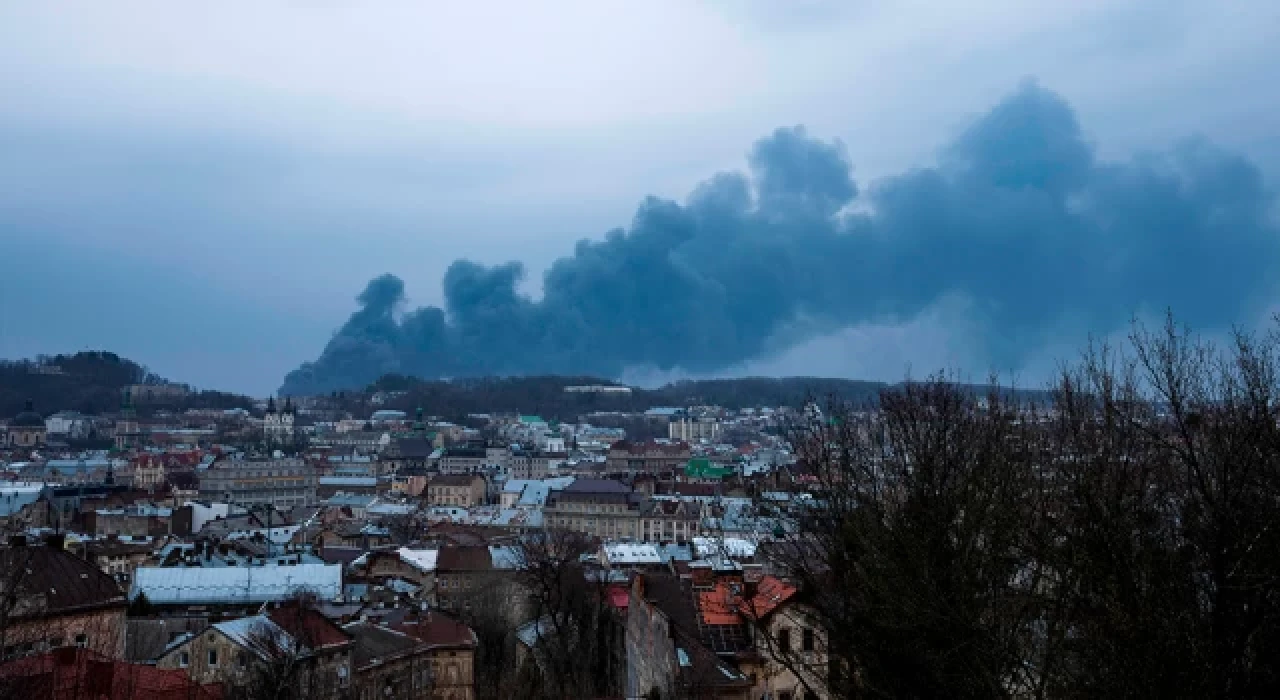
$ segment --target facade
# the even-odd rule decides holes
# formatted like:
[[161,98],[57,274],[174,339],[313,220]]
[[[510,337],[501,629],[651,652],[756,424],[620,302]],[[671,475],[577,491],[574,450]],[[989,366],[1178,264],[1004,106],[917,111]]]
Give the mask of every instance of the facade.
[[486,490],[486,480],[478,474],[440,474],[430,479],[427,486],[427,500],[429,505],[436,506],[446,505],[468,507],[481,505],[485,502]]
[[25,405],[24,411],[15,416],[8,424],[4,442],[8,447],[17,448],[34,449],[45,445],[47,441],[47,426],[42,416],[34,411],[33,402],[28,399]]
[[299,457],[270,460],[220,460],[199,474],[199,492],[201,499],[241,504],[270,504],[282,509],[300,505],[313,505],[317,500],[317,479],[314,469]]
[[450,447],[445,449],[439,464],[440,472],[447,474],[464,474],[478,472],[489,463],[489,454],[485,447]]
[[465,609],[470,597],[475,595],[493,580],[494,568],[489,547],[481,545],[443,547],[437,552],[436,567],[436,597],[438,604],[442,609],[451,610]]
[[92,419],[75,411],[59,411],[45,420],[47,436],[54,436],[65,439],[78,440],[88,438],[92,430]]
[[122,658],[125,650],[125,619],[127,599],[114,579],[83,559],[65,550],[60,539],[54,538],[44,545],[28,543],[16,537],[0,550],[0,591],[6,600],[7,620],[3,632],[3,656],[8,659],[65,647],[79,647],[113,658]]
[[641,508],[641,528],[639,537],[643,542],[664,543],[677,543],[682,544],[690,541],[700,533],[701,511],[699,504],[689,501],[661,500],[647,500]]
[[130,460],[128,474],[129,483],[134,488],[150,490],[157,488],[166,481],[166,471],[163,456],[154,454],[142,454]]
[[674,441],[694,442],[702,440],[715,441],[719,439],[721,432],[721,427],[719,421],[710,417],[695,417],[682,412],[672,417],[668,425],[668,438]]
[[565,488],[551,491],[543,511],[546,526],[573,530],[595,537],[606,539],[639,538],[642,533],[640,499],[626,486],[616,481],[596,479],[578,479]]
[[429,613],[393,626],[394,630],[414,638],[427,648],[427,659],[431,665],[432,684],[431,698],[441,700],[474,700],[474,657],[477,644],[476,635],[469,627],[447,616],[437,613]]
[[286,446],[293,445],[295,441],[295,425],[296,411],[291,399],[287,398],[282,410],[277,410],[274,398],[270,398],[264,417],[263,430],[264,439],[269,445]]
[[243,688],[253,683],[256,675],[292,672],[301,697],[322,698],[342,698],[351,686],[353,641],[347,633],[319,613],[290,602],[267,613],[213,624],[203,632],[171,646],[156,660],[156,667],[164,669],[185,669],[193,681],[200,684],[218,683]]
[[97,509],[85,515],[86,526],[95,536],[111,536],[161,537],[171,533],[172,509],[165,507],[135,504],[126,507]]
[[614,443],[607,452],[606,470],[615,473],[641,473],[656,474],[673,472],[685,465],[691,457],[691,451],[689,445],[683,442],[666,443],[652,442],[635,442],[624,440]]

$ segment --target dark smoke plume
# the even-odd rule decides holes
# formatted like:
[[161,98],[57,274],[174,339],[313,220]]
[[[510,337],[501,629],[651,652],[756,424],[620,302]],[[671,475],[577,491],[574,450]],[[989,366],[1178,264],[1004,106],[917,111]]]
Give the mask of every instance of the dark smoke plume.
[[1058,95],[1028,82],[966,130],[941,155],[937,166],[884,179],[859,192],[843,145],[811,138],[802,127],[780,129],[756,143],[748,156],[750,174],[721,172],[697,187],[684,204],[652,197],[642,201],[629,228],[611,231],[600,241],[580,241],[571,256],[557,260],[545,274],[543,299],[535,302],[515,291],[524,268],[517,261],[492,268],[457,260],[444,277],[445,308],[427,307],[400,314],[404,285],[391,274],[374,279],[358,299],[362,306],[327,345],[319,359],[288,374],[282,391],[293,395],[364,386],[386,372],[428,377],[557,373],[617,377],[628,367],[678,368],[695,373],[716,371],[762,355],[780,334],[791,341],[864,322],[909,319],[948,295],[967,299],[982,337],[974,339],[993,366],[1013,367],[1064,330],[1105,333],[1122,326],[1136,311],[1173,308],[1181,319],[1200,329],[1221,328],[1265,307],[1280,249],[1280,231],[1270,217],[1273,200],[1252,163],[1197,139],[1125,162],[1100,162],[1085,140],[1071,108]]

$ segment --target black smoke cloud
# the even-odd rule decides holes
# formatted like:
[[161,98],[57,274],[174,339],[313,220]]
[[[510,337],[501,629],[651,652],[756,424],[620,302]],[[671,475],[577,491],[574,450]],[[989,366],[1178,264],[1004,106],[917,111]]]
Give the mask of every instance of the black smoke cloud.
[[282,392],[299,394],[362,386],[387,372],[429,377],[561,373],[619,376],[627,367],[677,368],[694,373],[722,370],[767,353],[780,336],[791,342],[859,323],[910,319],[947,296],[965,298],[980,336],[972,340],[993,366],[1013,368],[1064,330],[1105,333],[1121,326],[1137,311],[1169,308],[1200,329],[1222,328],[1267,306],[1280,240],[1260,173],[1249,161],[1198,139],[1123,162],[1101,162],[1083,135],[1071,107],[1057,95],[1029,81],[977,121],[941,152],[937,166],[886,178],[860,192],[843,145],[813,138],[801,127],[779,129],[755,144],[748,157],[749,173],[720,173],[698,186],[683,204],[650,196],[641,203],[629,228],[612,230],[600,241],[582,241],[545,273],[543,299],[535,301],[515,291],[524,269],[517,261],[491,268],[464,260],[453,263],[444,278],[444,308],[427,307],[403,313],[404,285],[391,274],[372,280],[359,298],[361,307],[329,342],[319,359],[288,374]]

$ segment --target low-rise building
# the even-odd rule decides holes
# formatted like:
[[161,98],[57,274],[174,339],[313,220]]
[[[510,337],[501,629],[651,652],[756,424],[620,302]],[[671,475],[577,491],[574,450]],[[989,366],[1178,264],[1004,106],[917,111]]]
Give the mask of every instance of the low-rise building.
[[351,685],[353,641],[347,633],[318,612],[296,602],[290,602],[266,613],[213,624],[203,632],[172,644],[156,661],[156,666],[163,669],[185,669],[195,683],[221,683],[231,687],[253,689],[253,685],[265,674],[289,675],[274,680],[295,684],[300,697],[321,698],[341,698]]
[[427,500],[430,505],[441,505],[470,507],[484,504],[485,500],[486,480],[478,474],[450,474],[446,473],[437,475],[430,480],[427,487]]
[[66,550],[60,537],[54,537],[44,544],[28,543],[23,536],[15,536],[0,552],[0,594],[8,600],[2,652],[6,659],[69,646],[82,647],[111,658],[122,658],[125,650],[125,619],[127,599],[115,580],[90,563]]
[[683,441],[666,443],[654,441],[638,442],[623,440],[613,443],[609,448],[606,465],[608,471],[616,473],[644,473],[657,474],[674,472],[685,465],[692,455],[689,445]]

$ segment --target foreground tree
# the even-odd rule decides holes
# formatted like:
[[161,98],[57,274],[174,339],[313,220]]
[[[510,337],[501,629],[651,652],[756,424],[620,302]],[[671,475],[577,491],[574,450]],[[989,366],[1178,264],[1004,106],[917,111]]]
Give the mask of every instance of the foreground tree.
[[1136,325],[1126,349],[1092,348],[1043,397],[993,389],[981,396],[940,376],[883,393],[874,411],[833,404],[825,414],[812,413],[794,437],[801,465],[815,498],[779,511],[785,522],[771,553],[806,590],[829,637],[830,673],[824,690],[837,697],[1271,696],[1280,693],[1280,392],[1280,344],[1275,336],[1235,335],[1227,348],[1208,344],[1170,322],[1156,332]]

